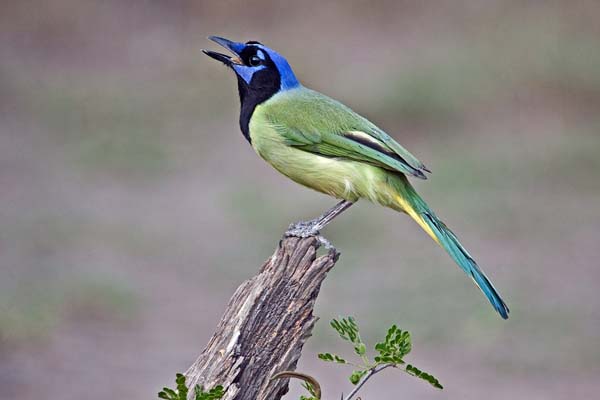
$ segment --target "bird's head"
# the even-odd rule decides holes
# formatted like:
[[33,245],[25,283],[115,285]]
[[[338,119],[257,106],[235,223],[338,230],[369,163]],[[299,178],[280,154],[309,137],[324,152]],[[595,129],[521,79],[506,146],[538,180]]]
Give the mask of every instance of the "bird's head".
[[238,86],[242,100],[249,95],[253,97],[268,98],[278,92],[294,88],[300,85],[286,59],[278,53],[256,41],[251,41],[244,43],[236,42],[220,37],[210,35],[209,39],[228,49],[234,56],[230,56],[209,50],[202,50],[205,54],[231,68],[238,77]]

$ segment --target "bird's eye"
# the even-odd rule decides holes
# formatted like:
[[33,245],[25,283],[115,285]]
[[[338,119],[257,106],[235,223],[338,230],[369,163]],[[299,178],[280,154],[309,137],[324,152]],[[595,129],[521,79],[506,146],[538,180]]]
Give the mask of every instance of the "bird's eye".
[[250,66],[257,66],[261,64],[262,60],[256,55],[254,55],[250,57],[249,62]]

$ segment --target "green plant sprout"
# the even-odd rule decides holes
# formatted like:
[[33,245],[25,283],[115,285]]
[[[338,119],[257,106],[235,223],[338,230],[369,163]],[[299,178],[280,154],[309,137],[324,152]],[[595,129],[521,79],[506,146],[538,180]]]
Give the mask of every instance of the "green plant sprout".
[[[352,400],[367,381],[377,373],[387,368],[396,368],[412,376],[422,379],[438,389],[444,389],[439,381],[432,375],[404,361],[404,357],[410,353],[412,349],[411,334],[407,331],[403,331],[394,324],[389,328],[384,340],[376,344],[374,348],[376,354],[371,361],[367,354],[367,347],[361,338],[358,326],[354,318],[347,317],[333,320],[329,323],[342,339],[352,344],[354,352],[359,358],[359,362],[351,362],[333,353],[319,353],[318,358],[327,362],[349,365],[355,368],[349,378],[350,382],[355,386],[351,392],[345,398],[342,394],[342,400]],[[308,396],[302,395],[299,400],[321,400],[321,387],[318,381],[309,375],[293,371],[283,371],[274,375],[271,380],[287,378],[297,378],[302,380],[304,389],[308,392]],[[157,396],[165,400],[187,400],[189,391],[183,374],[177,373],[176,378],[176,390],[165,387]],[[203,386],[195,385],[194,400],[220,400],[225,394],[223,386],[219,385],[205,393]]]
[[[166,400],[187,400],[189,389],[186,384],[184,375],[179,372],[176,376],[176,388],[175,390],[165,387],[158,394],[158,398]],[[216,400],[221,399],[224,395],[223,386],[220,385],[215,387],[207,392],[205,392],[203,387],[195,384],[194,391],[194,400]]]
[[351,365],[356,368],[349,377],[350,382],[356,387],[345,400],[350,400],[370,377],[386,368],[393,367],[426,381],[436,388],[443,389],[439,381],[432,375],[421,370],[410,364],[406,364],[404,357],[409,354],[412,349],[411,332],[401,330],[394,324],[388,330],[384,340],[376,344],[374,349],[378,353],[371,362],[366,353],[366,346],[361,339],[358,326],[353,316],[348,318],[333,319],[330,324],[340,337],[353,345],[355,354],[359,356],[361,360],[360,364],[349,362],[337,355],[329,353],[318,353],[318,358],[324,361]]
[[[374,349],[377,354],[371,362],[367,354],[367,348],[361,338],[358,326],[353,317],[334,319],[329,323],[342,339],[351,343],[355,353],[361,360],[357,363],[348,361],[338,355],[330,353],[319,353],[318,358],[324,361],[340,364],[350,365],[355,368],[349,378],[350,382],[356,387],[345,397],[342,396],[342,400],[352,400],[365,383],[374,375],[387,368],[396,368],[412,376],[422,379],[438,389],[444,389],[439,381],[432,375],[404,361],[404,357],[409,354],[412,348],[411,336],[408,331],[403,331],[394,324],[389,328],[384,340],[376,344]],[[294,375],[284,372],[273,377],[295,377],[304,380],[304,386],[311,396],[301,396],[300,400],[321,400],[321,391],[318,382],[313,378],[307,375],[296,373]],[[317,392],[314,387],[318,388]]]

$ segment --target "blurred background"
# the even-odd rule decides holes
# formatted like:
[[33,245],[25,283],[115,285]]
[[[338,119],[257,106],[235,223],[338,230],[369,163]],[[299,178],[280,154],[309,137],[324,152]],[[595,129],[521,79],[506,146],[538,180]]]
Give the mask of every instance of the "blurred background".
[[[374,345],[392,322],[414,333],[412,362],[437,376],[446,388],[441,392],[395,371],[382,372],[362,391],[362,399],[593,398],[600,388],[600,244],[600,2],[588,1],[441,1],[244,2],[27,0],[3,3],[0,26],[0,399],[101,399],[106,398],[151,399],[181,371],[185,371],[203,349],[236,286],[256,273],[290,222],[317,216],[335,201],[289,182],[257,157],[239,132],[237,87],[232,73],[200,53],[200,48],[218,48],[205,37],[213,33],[241,41],[258,40],[286,55],[302,82],[349,105],[381,126],[433,170],[430,180],[413,182],[428,202],[460,237],[495,283],[512,310],[510,320],[503,322],[452,260],[406,217],[364,202],[336,220],[324,233],[343,254],[323,286],[315,312],[322,318],[304,351],[298,370],[318,376],[329,399],[349,390],[348,369],[316,360],[317,351],[349,352],[327,325],[330,318],[351,314],[359,320],[365,341]],[[295,383],[286,399],[296,399],[301,389]]]

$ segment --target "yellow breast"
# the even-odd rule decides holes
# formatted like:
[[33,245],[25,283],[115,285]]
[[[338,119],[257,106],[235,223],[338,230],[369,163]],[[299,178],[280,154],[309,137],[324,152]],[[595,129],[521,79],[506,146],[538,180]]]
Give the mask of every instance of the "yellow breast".
[[279,172],[296,182],[300,184],[339,199],[355,201],[362,197],[375,202],[382,202],[382,192],[386,191],[385,176],[386,172],[380,168],[355,161],[323,156],[299,149],[286,143],[284,139],[265,117],[258,106],[249,125],[251,142],[256,152]]

